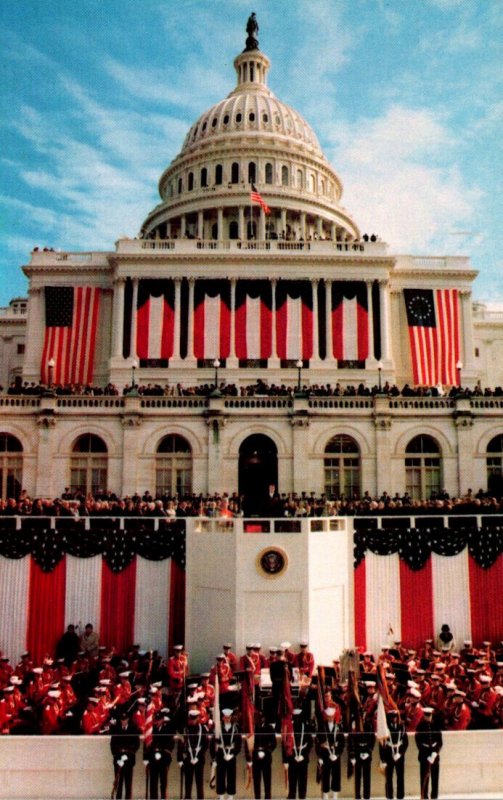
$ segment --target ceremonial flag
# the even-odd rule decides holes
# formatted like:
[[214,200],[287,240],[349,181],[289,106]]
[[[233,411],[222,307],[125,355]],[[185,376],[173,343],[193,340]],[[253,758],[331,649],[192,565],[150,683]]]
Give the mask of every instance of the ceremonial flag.
[[276,300],[277,307],[276,313],[277,354],[280,359],[287,360],[308,360],[313,357],[313,310],[312,285],[310,281],[286,281],[280,280],[277,285]]
[[221,727],[220,706],[219,687],[219,683],[218,672],[215,675],[214,693],[213,712],[214,736],[217,743],[221,736]]
[[230,352],[230,332],[231,328],[230,305],[230,285],[228,280],[198,280],[195,287],[194,300],[194,354],[197,359],[226,359]]
[[460,356],[459,305],[459,292],[455,289],[404,289],[404,298],[406,307],[413,372],[413,380],[416,385],[433,386],[440,384],[450,386],[459,385],[459,377],[456,365]]
[[268,206],[261,195],[257,190],[254,184],[251,184],[250,199],[251,202],[260,205],[263,210],[264,210],[265,214],[269,214],[272,212]]
[[[96,287],[45,286],[45,332],[41,366],[41,379],[43,383],[49,383],[51,379],[55,384],[88,384],[92,382],[93,376],[95,346],[101,290]],[[55,363],[52,368],[48,364],[51,359]]]
[[238,359],[266,359],[271,356],[272,336],[272,288],[269,281],[240,280],[237,284],[236,293],[235,324],[235,341],[236,355]]
[[140,359],[168,359],[173,356],[174,336],[174,285],[172,280],[140,280],[138,288],[137,311],[137,354]]
[[368,356],[368,311],[367,288],[364,281],[337,281],[332,284],[332,321],[333,353],[336,360],[365,360]]
[[150,701],[147,707],[145,722],[144,737],[144,747],[148,749],[151,747],[153,740],[154,716],[154,705],[152,701]]

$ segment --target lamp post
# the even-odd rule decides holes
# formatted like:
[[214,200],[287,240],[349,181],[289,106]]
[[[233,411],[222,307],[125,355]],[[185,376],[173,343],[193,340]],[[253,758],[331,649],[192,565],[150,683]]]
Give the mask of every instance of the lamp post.
[[456,364],[457,375],[458,385],[461,389],[461,372],[463,365],[463,364],[459,359]]
[[296,363],[297,371],[298,371],[297,382],[296,394],[297,396],[301,396],[302,395],[301,384],[301,377],[303,365],[303,361],[299,358]]
[[378,371],[378,390],[381,395],[382,392],[382,370],[383,366],[381,361],[379,361],[377,365]]
[[220,397],[221,393],[218,387],[218,370],[220,366],[220,362],[218,358],[216,358],[213,363],[214,371],[214,388],[211,393],[211,396],[216,397]]
[[136,389],[135,376],[135,371],[138,366],[136,359],[132,359],[134,360],[131,363],[131,374],[132,372],[131,381],[131,387],[133,390]]
[[48,362],[47,367],[48,365],[48,385],[50,388],[53,384],[53,379],[55,363],[55,358],[51,357]]

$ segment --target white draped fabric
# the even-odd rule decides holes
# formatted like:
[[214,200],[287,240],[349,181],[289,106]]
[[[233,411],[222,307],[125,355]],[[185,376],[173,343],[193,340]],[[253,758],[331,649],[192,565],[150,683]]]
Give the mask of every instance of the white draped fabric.
[[153,561],[137,558],[134,631],[134,640],[140,644],[142,649],[153,649],[164,655],[168,650],[168,634],[171,560]]
[[90,622],[98,631],[100,620],[101,575],[102,567],[102,559],[101,555],[88,558],[77,558],[67,554],[66,559],[65,615],[66,624],[79,624],[82,634],[85,625]]
[[0,584],[0,650],[9,658],[12,665],[16,664],[19,659],[20,653],[26,648],[26,629],[28,613],[28,593],[30,562],[29,558],[13,559],[1,558],[1,564],[2,570]]
[[448,624],[455,638],[458,648],[462,643],[464,639],[471,639],[471,623],[469,586],[468,551],[466,547],[462,552],[455,556],[446,557],[432,554],[432,561],[434,624],[436,634],[440,631],[442,624]]
[[396,636],[400,634],[401,622],[400,583],[399,560],[398,554],[387,556],[379,556],[367,550],[366,559],[366,609],[367,647],[375,653],[379,653],[382,644],[391,644]]

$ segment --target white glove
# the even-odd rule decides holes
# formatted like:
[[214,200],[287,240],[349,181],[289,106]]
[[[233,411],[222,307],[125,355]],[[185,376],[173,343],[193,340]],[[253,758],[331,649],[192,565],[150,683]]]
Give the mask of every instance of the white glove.
[[212,761],[212,769],[216,769],[217,765],[217,762],[216,761]]
[[399,753],[393,753],[393,760],[396,762],[401,758],[401,754]]
[[351,757],[350,762],[354,767],[356,763],[356,759],[352,758]]
[[323,766],[323,759],[319,758],[318,760],[318,764],[321,766]]
[[198,762],[198,760],[193,758],[192,760],[191,758],[191,763],[192,765],[196,765]]
[[435,752],[431,753],[427,760],[428,760],[430,764],[433,764],[436,760],[438,756],[439,755]]
[[329,757],[330,761],[335,762],[338,758],[337,754],[333,753],[331,753]]
[[181,768],[183,765],[183,761],[179,761],[177,762],[179,767]]
[[305,758],[301,755],[299,755],[295,757],[295,760],[298,762],[302,762],[304,759]]
[[265,756],[265,752],[263,750],[259,750],[257,754],[259,759],[263,759]]
[[386,763],[381,761],[380,764],[380,768],[381,770],[385,770],[386,766]]
[[365,752],[362,752],[360,755],[360,759],[363,760],[367,760],[369,757],[369,753]]
[[146,766],[148,766],[149,762],[146,758],[145,760],[144,758],[143,763]]
[[224,756],[224,760],[227,761],[227,762],[232,760],[234,756],[232,754],[228,753],[227,752]]
[[161,760],[161,756],[162,757],[160,752],[156,752],[154,757],[157,761]]

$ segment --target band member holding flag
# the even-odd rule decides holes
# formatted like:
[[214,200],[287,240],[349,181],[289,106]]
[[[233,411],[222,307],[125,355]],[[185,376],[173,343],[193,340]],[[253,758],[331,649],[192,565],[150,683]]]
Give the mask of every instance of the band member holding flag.
[[404,777],[405,753],[408,747],[408,736],[406,732],[405,727],[400,718],[400,712],[396,709],[391,709],[387,715],[388,735],[379,745],[380,752],[381,766],[384,770],[385,778],[385,791],[387,800],[392,800],[394,796],[393,789],[393,775],[396,771],[396,796],[397,800],[403,800],[404,796]]
[[110,746],[113,758],[114,770],[114,782],[111,797],[116,798],[124,798],[128,799],[132,797],[132,791],[133,771],[136,759],[136,753],[140,744],[140,740],[136,726],[131,722],[127,710],[122,710],[119,719],[111,724],[110,731],[111,735]]
[[159,712],[154,722],[151,734],[149,734],[149,724],[145,729],[143,740],[143,762],[147,771],[147,788],[146,797],[155,800],[159,797],[163,800],[167,797],[168,779],[168,771],[171,763],[176,731],[167,708]]

